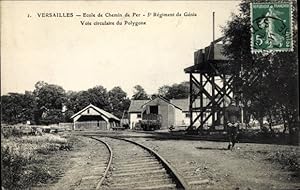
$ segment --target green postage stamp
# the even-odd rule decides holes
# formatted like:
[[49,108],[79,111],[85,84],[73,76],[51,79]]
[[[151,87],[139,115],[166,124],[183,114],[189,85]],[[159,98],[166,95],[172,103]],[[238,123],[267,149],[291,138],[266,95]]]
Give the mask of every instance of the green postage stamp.
[[267,3],[251,3],[251,20],[252,28],[251,45],[251,49],[252,53],[265,52],[272,52],[277,51],[281,52],[288,51],[293,51],[293,36],[292,23],[292,6],[291,2],[269,2]]

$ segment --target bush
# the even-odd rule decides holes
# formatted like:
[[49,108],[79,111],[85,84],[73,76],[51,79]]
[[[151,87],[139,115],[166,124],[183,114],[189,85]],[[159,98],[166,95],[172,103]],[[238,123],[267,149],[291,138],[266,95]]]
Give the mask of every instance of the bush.
[[1,170],[2,180],[2,186],[7,189],[22,189],[27,188],[26,184],[20,183],[24,180],[21,179],[23,175],[24,171],[24,168],[29,161],[28,159],[25,159],[21,156],[12,152],[9,147],[2,147],[1,145],[1,150],[2,166]]
[[13,137],[20,137],[22,136],[22,132],[20,128],[15,126],[7,126],[5,127],[1,127],[1,134],[2,134],[4,138]]
[[49,173],[46,168],[39,165],[34,165],[35,160],[31,157],[24,157],[23,154],[20,154],[9,147],[1,147],[2,169],[1,173],[2,181],[2,186],[6,189],[26,189],[30,187],[34,184],[38,182],[42,182],[43,183],[47,181],[51,177]]
[[21,138],[21,142],[30,143],[34,143],[38,144],[45,143],[50,143],[65,144],[67,143],[67,139],[61,137],[57,135],[49,134],[45,134],[42,136],[32,136],[26,137],[28,136],[24,136]]
[[41,154],[49,154],[52,152],[60,150],[70,150],[72,146],[72,143],[67,141],[67,139],[62,137],[50,134],[48,134],[41,136],[25,136],[18,138],[14,137],[1,139],[1,147],[2,169],[1,175],[2,179],[2,186],[6,189],[27,189],[38,183],[45,183],[48,179],[52,178],[46,166],[46,160],[41,158]]

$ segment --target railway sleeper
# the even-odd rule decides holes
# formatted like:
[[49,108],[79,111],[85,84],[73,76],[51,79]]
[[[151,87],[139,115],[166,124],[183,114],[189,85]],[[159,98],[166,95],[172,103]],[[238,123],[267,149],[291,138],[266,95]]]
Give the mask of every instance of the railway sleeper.
[[121,167],[130,167],[143,166],[147,165],[156,164],[157,165],[159,163],[156,159],[155,161],[147,162],[136,163],[128,164],[123,164],[125,165],[119,164],[120,163],[114,164],[117,168],[118,166]]
[[140,158],[138,159],[132,159],[132,157],[130,161],[121,161],[117,162],[121,165],[128,164],[133,164],[141,162],[150,162],[155,161],[157,160],[153,157],[145,159]]
[[124,157],[114,157],[112,158],[118,160],[118,161],[123,163],[130,162],[137,160],[148,160],[150,159],[151,160],[155,158],[152,156],[147,156],[147,157],[139,155],[141,156],[139,156],[135,155],[134,157],[132,156],[128,157],[122,156]]
[[113,172],[116,174],[121,173],[125,173],[139,171],[147,171],[152,170],[163,169],[163,167],[161,166],[155,166],[151,167],[138,168],[126,169],[118,169]]
[[138,188],[142,188],[156,186],[160,186],[168,184],[174,184],[176,187],[176,184],[174,182],[170,181],[157,181],[156,183],[154,182],[146,182],[133,184],[129,184],[113,185],[109,187],[114,188],[131,188],[133,189]]
[[147,181],[139,180],[139,181],[131,179],[131,182],[129,179],[129,181],[114,183],[113,182],[111,186],[113,187],[122,186],[138,185],[145,184],[150,184],[167,183],[174,183],[172,179],[168,178],[161,178],[157,179],[152,179]]
[[[169,178],[169,176],[167,174],[163,173],[156,173],[152,174],[148,174],[147,177],[148,180],[152,180],[165,178]],[[133,179],[129,178],[127,177],[129,176],[120,176],[117,178],[113,178],[115,179],[110,178],[109,180],[114,183],[120,183],[125,181],[129,181]],[[141,175],[134,177],[135,181],[143,181],[145,178],[145,176]]]
[[132,188],[134,187],[124,187],[108,188],[112,190],[117,190],[130,189],[135,190],[133,189],[144,190],[164,190],[173,189],[177,189],[176,186],[176,184],[161,184],[163,185],[150,186],[136,187]]
[[114,169],[114,171],[125,170],[131,170],[135,169],[138,170],[146,168],[149,168],[161,166],[162,165],[154,164],[149,164],[145,165],[138,166],[132,167],[114,167],[113,171]]
[[134,172],[123,173],[117,174],[112,174],[113,177],[126,176],[132,176],[141,175],[155,173],[165,173],[166,171],[164,168],[162,169],[154,170],[150,171],[146,171]]
[[166,184],[162,185],[158,185],[150,187],[143,187],[135,188],[133,189],[146,190],[155,190],[153,189],[159,190],[157,189],[162,190],[173,189],[177,189],[177,185],[175,184]]
[[161,165],[156,164],[152,164],[150,165],[144,165],[132,167],[112,167],[114,168],[113,170],[114,172],[119,171],[135,170],[141,170],[145,168],[153,168],[155,167],[159,168],[163,166]]

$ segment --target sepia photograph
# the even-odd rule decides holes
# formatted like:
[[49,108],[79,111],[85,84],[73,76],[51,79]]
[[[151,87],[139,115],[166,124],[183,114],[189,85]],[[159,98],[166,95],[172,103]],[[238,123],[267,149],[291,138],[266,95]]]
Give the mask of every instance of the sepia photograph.
[[298,55],[298,13],[296,0],[146,0],[103,1],[98,0],[1,0],[0,4],[1,82],[1,190],[149,190],[184,189],[217,190],[300,190],[299,74]]

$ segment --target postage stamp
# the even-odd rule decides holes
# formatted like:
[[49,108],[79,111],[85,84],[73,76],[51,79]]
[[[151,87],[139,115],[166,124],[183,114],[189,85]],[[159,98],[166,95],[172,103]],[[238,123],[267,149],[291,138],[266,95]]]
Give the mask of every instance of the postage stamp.
[[252,26],[251,43],[251,49],[252,53],[265,52],[278,52],[293,51],[293,33],[292,27],[293,23],[292,16],[292,4],[289,2],[270,2],[266,3],[251,3],[251,22]]

